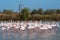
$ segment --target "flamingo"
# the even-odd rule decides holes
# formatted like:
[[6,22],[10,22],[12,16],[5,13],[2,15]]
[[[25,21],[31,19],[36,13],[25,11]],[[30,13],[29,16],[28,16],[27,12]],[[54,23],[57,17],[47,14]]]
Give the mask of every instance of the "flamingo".
[[3,27],[2,26],[2,30],[5,30],[7,28]]

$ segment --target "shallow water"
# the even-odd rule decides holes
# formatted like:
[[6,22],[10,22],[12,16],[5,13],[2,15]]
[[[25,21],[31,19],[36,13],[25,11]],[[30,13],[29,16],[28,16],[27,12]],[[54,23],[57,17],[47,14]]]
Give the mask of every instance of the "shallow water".
[[[55,30],[46,30],[48,31],[42,30],[43,31],[38,30],[41,32],[32,32],[28,33],[27,31],[19,32],[21,31],[12,31],[8,30],[4,31],[0,30],[0,40],[60,40],[60,29],[59,27],[57,31]],[[60,23],[59,22],[59,24],[60,24]]]
[[50,30],[52,31],[42,31],[39,33],[35,32],[31,33],[23,32],[22,33],[20,32],[8,31],[1,31],[0,29],[0,40],[60,40],[60,31]]

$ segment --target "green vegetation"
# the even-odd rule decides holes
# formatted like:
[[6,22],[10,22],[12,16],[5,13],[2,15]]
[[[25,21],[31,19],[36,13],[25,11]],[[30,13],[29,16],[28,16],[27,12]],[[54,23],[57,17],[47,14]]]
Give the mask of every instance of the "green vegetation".
[[37,9],[33,9],[31,12],[28,8],[23,8],[19,14],[19,12],[15,12],[11,10],[3,10],[3,12],[0,12],[0,21],[12,21],[10,20],[15,21],[21,21],[24,20],[22,21],[33,20],[47,20],[56,21],[60,21],[60,9],[56,9],[44,10],[41,8]]

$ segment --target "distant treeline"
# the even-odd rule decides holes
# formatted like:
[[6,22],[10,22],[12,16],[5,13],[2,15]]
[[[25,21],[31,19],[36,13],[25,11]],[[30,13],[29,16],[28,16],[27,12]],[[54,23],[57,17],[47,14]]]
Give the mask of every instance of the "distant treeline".
[[60,21],[60,9],[54,9],[44,10],[41,8],[37,9],[33,9],[31,12],[31,10],[27,8],[23,8],[20,12],[15,12],[11,10],[3,10],[3,12],[0,12],[0,21],[12,21],[10,20],[15,21],[23,21],[21,20],[25,21],[29,20],[27,21],[32,20],[39,20],[37,21],[42,20],[47,20],[56,21]]

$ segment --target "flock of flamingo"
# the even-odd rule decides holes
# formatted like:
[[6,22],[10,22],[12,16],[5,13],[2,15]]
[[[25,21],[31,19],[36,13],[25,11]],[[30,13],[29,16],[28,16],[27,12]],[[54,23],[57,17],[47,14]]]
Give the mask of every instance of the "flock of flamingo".
[[20,21],[22,22],[19,21],[17,22],[0,22],[0,29],[4,30],[7,29],[7,30],[11,28],[12,27],[16,28],[16,29],[20,28],[21,30],[25,30],[27,26],[28,29],[36,28],[37,27],[41,30],[45,30],[49,29],[58,28],[59,26],[58,22],[48,22],[36,21],[28,21],[24,22],[26,21]]

